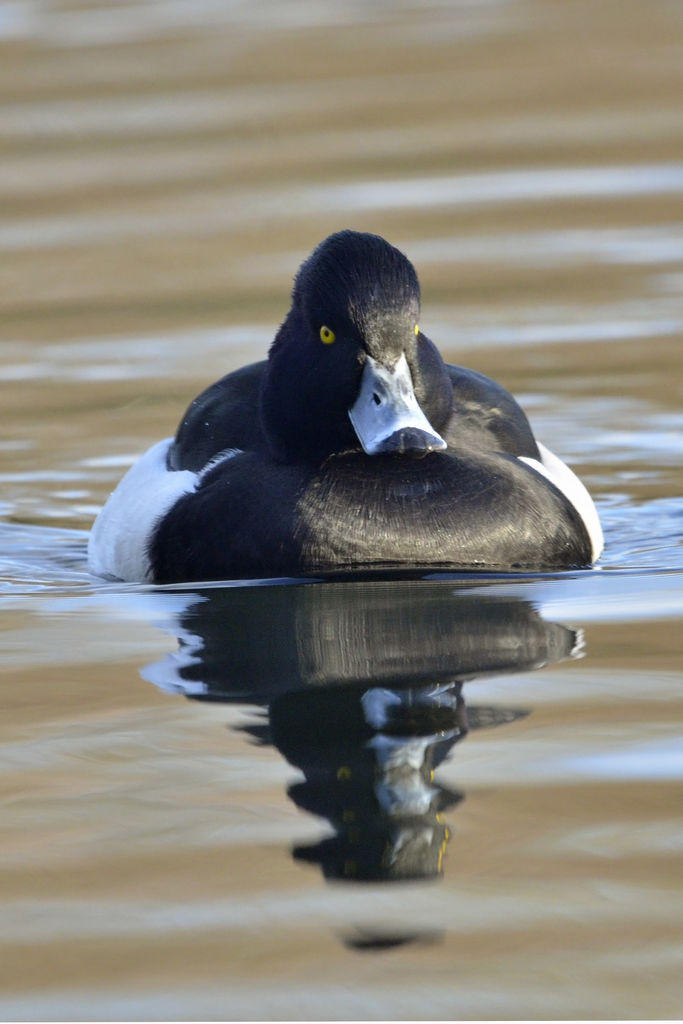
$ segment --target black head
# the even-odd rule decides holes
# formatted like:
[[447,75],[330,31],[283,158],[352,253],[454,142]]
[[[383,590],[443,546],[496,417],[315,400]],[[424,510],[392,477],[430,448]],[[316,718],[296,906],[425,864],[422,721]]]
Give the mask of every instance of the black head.
[[[300,267],[294,283],[291,308],[271,347],[262,393],[262,420],[272,450],[276,457],[287,461],[319,457],[360,447],[359,436],[367,452],[414,449],[423,453],[444,444],[426,441],[431,425],[436,432],[450,410],[451,390],[444,364],[433,345],[419,333],[420,289],[415,269],[405,256],[379,236],[347,230],[330,235]],[[401,388],[411,390],[413,403],[419,405],[430,421],[405,428],[400,446],[368,448],[356,421],[349,418],[363,385],[371,406],[387,401],[383,381],[374,389],[366,371],[378,367],[390,377],[397,366],[408,364]]]
[[295,280],[292,299],[294,308],[300,309],[312,331],[317,332],[321,324],[327,324],[341,334],[354,338],[361,347],[376,358],[390,357],[394,348],[399,356],[407,340],[413,339],[420,312],[420,287],[415,270],[404,254],[377,235],[346,230],[331,235],[319,245],[301,267]]

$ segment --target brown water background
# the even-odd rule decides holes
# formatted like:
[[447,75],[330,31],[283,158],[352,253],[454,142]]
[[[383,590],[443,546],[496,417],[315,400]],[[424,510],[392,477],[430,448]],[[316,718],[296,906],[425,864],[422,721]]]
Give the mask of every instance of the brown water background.
[[[438,3],[263,0],[141,0],[132,4],[6,0],[0,1],[0,600],[2,648],[0,766],[0,1015],[4,1019],[670,1018],[683,1016],[683,709],[681,663],[683,488],[683,7],[678,0],[468,0]],[[100,504],[136,455],[173,430],[189,399],[215,377],[263,355],[287,306],[292,276],[304,255],[326,234],[343,227],[380,232],[414,260],[423,288],[422,327],[449,359],[491,374],[516,393],[541,440],[573,465],[596,498],[608,541],[601,571],[527,586],[526,594],[552,618],[585,630],[585,658],[471,686],[474,702],[532,711],[504,728],[472,733],[437,775],[467,798],[453,813],[442,881],[396,885],[327,884],[315,868],[292,861],[289,847],[324,835],[325,825],[297,810],[284,793],[296,773],[273,748],[255,746],[231,727],[245,720],[245,709],[185,701],[144,681],[139,671],[176,648],[169,594],[149,588],[103,586],[87,577],[85,535]],[[399,933],[409,924],[421,941],[364,952],[348,937]]]

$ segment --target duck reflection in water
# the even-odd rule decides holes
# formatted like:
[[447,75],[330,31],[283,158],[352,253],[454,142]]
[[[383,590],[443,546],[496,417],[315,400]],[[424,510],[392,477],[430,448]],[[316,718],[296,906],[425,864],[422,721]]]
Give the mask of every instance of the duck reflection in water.
[[433,773],[469,730],[507,724],[528,713],[519,709],[464,706],[463,684],[483,675],[527,671],[576,654],[582,645],[578,632],[543,619],[531,603],[514,595],[487,594],[486,582],[460,579],[366,580],[213,588],[188,594],[178,615],[179,651],[142,671],[147,680],[197,700],[253,704],[268,709],[265,721],[242,728],[260,743],[274,745],[305,777],[287,791],[297,806],[330,822],[335,834],[313,845],[295,847],[294,858],[320,864],[327,878],[363,881],[391,881],[439,877],[450,832],[442,813],[462,800],[462,795],[437,783]]

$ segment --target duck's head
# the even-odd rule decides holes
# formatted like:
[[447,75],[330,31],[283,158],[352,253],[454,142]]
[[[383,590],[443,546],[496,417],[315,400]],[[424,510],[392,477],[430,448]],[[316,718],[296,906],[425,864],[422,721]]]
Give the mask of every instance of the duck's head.
[[262,391],[262,421],[272,452],[282,460],[319,457],[360,447],[369,455],[391,453],[421,456],[447,447],[438,431],[449,415],[453,393],[445,366],[436,348],[419,331],[420,293],[416,272],[405,256],[379,236],[343,230],[326,238],[302,265],[295,280],[291,308],[272,345]]

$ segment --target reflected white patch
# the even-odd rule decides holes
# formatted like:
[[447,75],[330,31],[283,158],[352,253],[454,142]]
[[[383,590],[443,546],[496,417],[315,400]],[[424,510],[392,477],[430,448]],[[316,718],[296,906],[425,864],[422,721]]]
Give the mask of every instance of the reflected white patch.
[[168,620],[156,624],[166,633],[177,638],[179,642],[179,649],[168,654],[160,661],[147,665],[140,669],[140,676],[166,692],[183,694],[190,697],[207,693],[206,684],[199,680],[188,680],[184,678],[182,669],[201,663],[204,640],[202,636],[190,632],[183,627],[182,622],[188,611],[196,605],[208,602],[208,597],[192,592],[181,595],[164,595],[173,599],[166,605],[162,603],[162,608],[168,612]]
[[[435,740],[435,735],[408,738],[404,737],[392,737],[381,734],[377,734],[368,741],[367,746],[375,751],[378,763],[385,770],[407,768],[418,772],[424,764],[426,754],[430,746]],[[449,733],[439,734],[439,738]]]
[[207,690],[206,684],[200,680],[189,680],[184,678],[182,670],[201,663],[201,653],[203,649],[203,639],[199,636],[187,634],[187,642],[183,643],[178,651],[167,654],[162,660],[145,666],[139,670],[141,678],[152,683],[160,689],[168,693],[181,694],[191,697],[205,694]]
[[386,688],[376,687],[365,692],[360,700],[366,722],[374,728],[379,730],[386,726],[390,718],[391,709],[401,705],[401,699],[395,692]]

